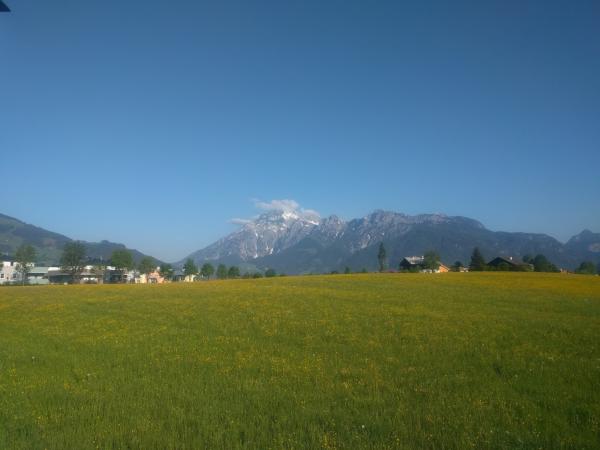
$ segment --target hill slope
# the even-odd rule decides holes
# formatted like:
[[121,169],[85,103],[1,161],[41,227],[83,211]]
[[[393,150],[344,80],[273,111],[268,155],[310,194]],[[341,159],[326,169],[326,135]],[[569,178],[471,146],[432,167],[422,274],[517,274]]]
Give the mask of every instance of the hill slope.
[[[15,218],[0,214],[0,255],[8,256],[13,255],[17,248],[23,243],[32,245],[36,250],[38,265],[54,265],[58,263],[65,244],[74,240],[66,236],[25,223]],[[86,248],[86,255],[92,261],[108,261],[114,249],[127,249],[124,244],[115,243],[104,240],[100,242],[83,242]],[[136,250],[128,249],[137,263],[146,255]]]

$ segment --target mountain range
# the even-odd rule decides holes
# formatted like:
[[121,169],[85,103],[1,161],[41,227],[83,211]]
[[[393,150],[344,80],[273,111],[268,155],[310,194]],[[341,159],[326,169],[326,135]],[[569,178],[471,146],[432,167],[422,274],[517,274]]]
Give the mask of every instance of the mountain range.
[[[251,220],[246,221],[234,232],[173,264],[180,268],[189,257],[199,266],[206,262],[214,264],[238,265],[243,270],[264,270],[271,267],[280,273],[295,274],[340,271],[347,267],[354,271],[376,269],[378,246],[382,241],[387,251],[389,268],[397,268],[402,257],[422,254],[429,250],[436,250],[444,263],[449,264],[459,261],[468,264],[472,250],[477,245],[488,260],[496,256],[509,256],[521,258],[525,255],[543,254],[560,268],[575,269],[583,260],[600,264],[600,234],[585,230],[563,243],[546,234],[491,231],[476,220],[464,217],[433,214],[410,215],[394,212],[378,210],[364,217],[345,221],[335,215],[323,218],[311,211],[288,209],[268,211]],[[64,244],[74,240],[69,237],[34,226],[0,213],[0,254],[12,255],[18,246],[24,243],[33,245],[37,250],[38,265],[53,265],[58,263]],[[104,240],[100,242],[84,242],[89,261],[108,261],[114,249],[128,249],[125,245]],[[137,262],[146,255],[136,250],[129,249]]]
[[[265,213],[241,226],[238,230],[210,245],[187,256],[199,265],[207,262],[239,265],[246,270],[273,268],[279,272],[291,274],[328,272],[349,267],[353,270],[375,270],[377,266],[377,254],[379,245],[382,241],[387,251],[389,267],[396,268],[404,256],[420,255],[429,250],[436,250],[444,263],[451,264],[458,260],[468,265],[473,248],[477,246],[489,260],[496,256],[510,256],[518,258],[528,255],[543,254],[558,266],[573,269],[586,259],[600,264],[600,234],[585,230],[564,244],[546,234],[492,231],[485,228],[480,222],[466,217],[437,214],[408,215],[394,212],[378,210],[362,218],[345,221],[334,215],[323,219],[316,214],[290,210],[273,210]],[[181,266],[186,258],[176,264]]]
[[[65,244],[74,240],[66,236],[25,223],[15,218],[0,214],[0,256],[10,257],[21,244],[30,244],[36,249],[37,265],[54,265],[58,264]],[[134,249],[129,249],[123,244],[115,243],[104,240],[100,242],[83,242],[86,249],[86,255],[90,262],[108,261],[113,251],[119,249],[126,249],[130,251],[136,264],[146,255]]]

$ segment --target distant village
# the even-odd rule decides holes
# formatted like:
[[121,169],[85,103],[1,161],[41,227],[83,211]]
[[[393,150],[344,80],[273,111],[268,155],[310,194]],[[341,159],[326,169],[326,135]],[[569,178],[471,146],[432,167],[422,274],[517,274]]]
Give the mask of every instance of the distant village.
[[193,281],[192,277],[187,277],[180,273],[176,273],[168,280],[160,271],[160,266],[148,273],[142,273],[138,270],[122,270],[112,266],[101,266],[89,265],[83,266],[80,272],[74,273],[67,269],[55,266],[36,266],[32,264],[28,266],[26,274],[21,270],[18,263],[14,261],[3,261],[0,270],[0,284],[20,284],[37,285],[60,284],[93,284],[116,283],[134,283],[138,284],[153,283],[163,283],[167,281]]
[[[217,278],[248,278],[271,277],[279,275],[272,268],[264,272],[240,273],[239,267],[220,264],[216,268],[207,262],[199,269],[191,259],[187,260],[182,269],[174,270],[170,264],[156,265],[152,258],[144,257],[136,266],[130,253],[125,250],[116,250],[113,254],[111,260],[112,265],[96,265],[84,264],[85,251],[79,243],[66,244],[60,266],[35,266],[35,250],[30,246],[23,246],[19,248],[14,259],[10,261],[3,261],[0,270],[0,285],[105,284],[111,283],[118,284],[159,284],[173,282],[192,282],[210,279],[213,275]],[[480,271],[569,272],[555,266],[542,255],[526,256],[522,259],[502,256],[498,256],[486,262],[478,248],[474,248],[469,265],[463,265],[459,260],[449,266],[441,262],[437,252],[431,251],[419,256],[406,256],[400,262],[397,269],[387,268],[385,248],[380,244],[378,256],[379,272],[435,273]],[[596,274],[596,269],[593,263],[584,262],[575,273]],[[348,266],[342,273],[353,273]],[[331,274],[341,273],[334,270]],[[359,272],[368,272],[365,268]]]

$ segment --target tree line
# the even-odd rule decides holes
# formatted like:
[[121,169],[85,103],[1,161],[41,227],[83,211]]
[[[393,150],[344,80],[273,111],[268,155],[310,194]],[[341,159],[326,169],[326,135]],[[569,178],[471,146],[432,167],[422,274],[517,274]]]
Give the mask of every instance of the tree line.
[[[263,276],[268,278],[277,276],[277,272],[271,268],[267,269],[264,274],[258,271],[252,272],[246,272],[242,275],[238,266],[233,265],[229,267],[223,264],[219,264],[216,268],[210,263],[205,263],[199,268],[191,258],[188,258],[184,264],[183,271],[185,277],[194,277],[199,275],[208,280],[214,275],[219,279],[253,278],[262,278]],[[284,274],[280,274],[282,277]]]
[[[543,254],[531,255],[525,255],[522,260],[524,264],[510,265],[504,262],[495,267],[489,266],[479,248],[475,247],[472,253],[469,266],[469,271],[516,271],[559,272],[558,267],[550,261]],[[168,280],[173,280],[174,270],[171,264],[163,263],[158,268],[155,260],[148,256],[143,257],[136,266],[132,253],[125,249],[117,249],[112,252],[111,257],[107,264],[115,267],[116,271],[120,273],[119,281],[124,281],[124,273],[129,270],[138,269],[140,273],[148,275],[158,270],[159,275]],[[192,259],[188,259],[183,266],[183,274],[187,277],[194,277],[199,275],[208,280],[214,275],[217,279],[251,278],[274,277],[278,275],[274,269],[270,268],[263,273],[256,271],[242,274],[238,266],[233,265],[228,267],[220,263],[216,268],[210,263],[204,263],[199,269]],[[63,271],[68,274],[71,282],[75,282],[84,270],[89,261],[86,255],[85,245],[77,240],[65,244],[60,260],[60,266]],[[22,284],[26,283],[29,268],[36,262],[36,251],[34,247],[28,244],[22,244],[16,251],[14,259]],[[440,258],[438,253],[432,250],[425,253],[422,268],[436,271],[440,264]],[[590,261],[583,261],[574,273],[594,275],[600,272],[600,264],[597,265]],[[387,252],[383,243],[379,244],[377,257],[379,272],[385,271],[387,267]],[[452,270],[459,271],[464,265],[459,260],[452,265]],[[345,266],[343,273],[351,273],[350,267]],[[360,272],[366,272],[365,268]]]

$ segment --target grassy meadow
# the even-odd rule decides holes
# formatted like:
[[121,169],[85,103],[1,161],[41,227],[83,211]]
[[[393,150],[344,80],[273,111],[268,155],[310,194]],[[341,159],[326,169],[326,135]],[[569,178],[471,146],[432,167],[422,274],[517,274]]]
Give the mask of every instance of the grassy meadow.
[[0,449],[126,449],[347,448],[484,448],[600,448],[600,277],[525,273],[367,274],[201,282],[193,284],[17,287],[0,289]]

